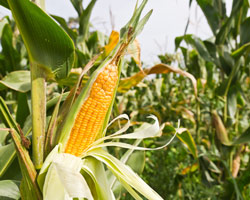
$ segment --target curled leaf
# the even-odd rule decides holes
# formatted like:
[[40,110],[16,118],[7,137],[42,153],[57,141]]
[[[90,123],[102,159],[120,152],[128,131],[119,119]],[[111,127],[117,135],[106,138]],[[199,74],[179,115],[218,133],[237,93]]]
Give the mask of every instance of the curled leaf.
[[193,85],[194,89],[195,96],[197,96],[197,82],[194,76],[191,74],[178,68],[174,67],[161,63],[162,64],[158,64],[150,68],[142,70],[144,71],[142,73],[141,71],[132,76],[127,78],[121,79],[118,89],[118,92],[124,93],[128,91],[131,88],[135,86],[143,80],[147,75],[154,74],[164,74],[172,72],[175,73],[179,74],[186,77],[190,79]]

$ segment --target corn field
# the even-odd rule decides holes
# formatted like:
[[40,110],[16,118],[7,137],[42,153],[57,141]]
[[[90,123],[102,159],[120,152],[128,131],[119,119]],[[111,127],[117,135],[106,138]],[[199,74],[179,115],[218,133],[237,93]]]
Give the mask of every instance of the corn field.
[[[145,8],[148,0],[134,1],[135,7],[129,14],[130,20],[119,30],[113,30],[108,36],[99,30],[93,30],[90,18],[97,1],[70,0],[78,16],[67,19],[63,16],[49,15],[45,9],[45,0],[0,0],[0,6],[11,11],[11,16],[5,16],[0,21],[0,177],[0,199],[45,200],[110,200],[115,199],[128,200],[132,199],[167,200],[246,200],[250,198],[250,34],[249,0],[233,0],[230,13],[226,12],[226,3],[222,0],[196,0],[197,4],[202,11],[211,30],[212,35],[204,40],[195,35],[186,33],[189,21],[182,35],[175,38],[175,52],[158,55],[158,62],[150,67],[140,59],[141,47],[137,38],[147,24],[153,11]],[[189,0],[190,7],[195,1]]]

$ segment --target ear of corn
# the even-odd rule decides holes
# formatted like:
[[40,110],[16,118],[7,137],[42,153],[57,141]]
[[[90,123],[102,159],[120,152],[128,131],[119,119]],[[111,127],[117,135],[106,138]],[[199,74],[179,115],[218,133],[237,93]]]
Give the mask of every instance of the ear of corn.
[[94,142],[96,138],[98,133],[102,130],[102,125],[104,120],[106,116],[110,105],[112,101],[113,95],[117,84],[118,78],[118,67],[112,64],[108,64],[98,75],[91,88],[88,96],[82,105],[78,113],[72,129],[71,130],[69,139],[66,144],[65,153],[69,153],[76,156],[80,156],[82,152],[88,148],[90,144]]
[[102,65],[93,73],[88,82],[79,95],[68,114],[68,115],[62,129],[61,135],[59,141],[62,145],[61,151],[63,152],[72,154],[76,156],[80,156],[89,146],[93,142],[102,135],[104,127],[105,127],[109,119],[114,99],[115,94],[117,89],[118,81],[120,74],[120,66],[114,63],[106,62],[105,65]]
[[[142,29],[152,12],[151,10],[140,22],[139,20],[142,10],[148,0],[144,0],[142,4],[138,8],[136,7],[135,11],[130,21],[121,30],[121,35],[118,45],[115,44],[119,41],[110,39],[110,46],[105,50],[110,52],[108,56],[91,76],[89,80],[77,98],[62,125],[62,128],[59,134],[60,135],[59,142],[61,145],[60,151],[78,156],[81,156],[97,138],[104,136],[105,132],[104,131],[109,119],[117,87],[121,69],[121,59],[122,55],[130,43],[134,40],[136,36]],[[113,33],[114,37],[117,37],[117,33]],[[111,52],[111,50],[114,45],[115,47]]]

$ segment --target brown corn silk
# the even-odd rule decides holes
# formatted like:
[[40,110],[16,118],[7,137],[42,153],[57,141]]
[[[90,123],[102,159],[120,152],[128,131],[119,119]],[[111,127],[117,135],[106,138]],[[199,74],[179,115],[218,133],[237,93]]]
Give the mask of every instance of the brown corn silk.
[[118,79],[118,69],[117,65],[113,64],[108,64],[98,75],[92,86],[89,95],[84,102],[80,109],[74,122],[73,128],[71,130],[70,136],[68,141],[66,145],[65,152],[66,153],[72,154],[76,156],[80,156],[95,140],[102,127],[102,124],[108,111],[110,105],[112,101],[113,95]]

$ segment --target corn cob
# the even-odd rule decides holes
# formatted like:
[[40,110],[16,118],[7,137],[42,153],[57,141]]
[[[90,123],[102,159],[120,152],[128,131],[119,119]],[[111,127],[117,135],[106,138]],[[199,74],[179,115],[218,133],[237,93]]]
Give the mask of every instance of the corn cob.
[[66,144],[65,153],[72,154],[76,156],[80,156],[95,140],[97,135],[102,127],[102,124],[104,120],[110,105],[112,101],[113,93],[117,84],[118,78],[118,67],[114,64],[108,64],[99,74],[93,84],[88,97],[84,102],[80,109],[78,113],[72,129],[71,130],[69,139]]

